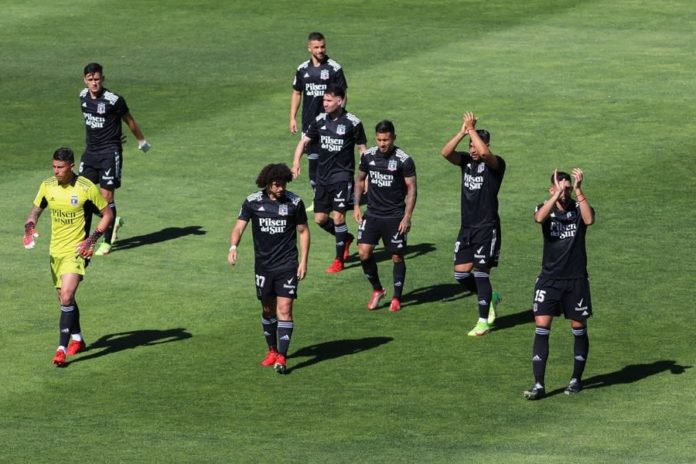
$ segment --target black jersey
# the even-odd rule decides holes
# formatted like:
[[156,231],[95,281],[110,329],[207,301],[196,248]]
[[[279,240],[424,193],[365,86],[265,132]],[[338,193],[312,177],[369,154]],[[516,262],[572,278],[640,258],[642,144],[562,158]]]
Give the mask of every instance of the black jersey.
[[483,228],[491,226],[498,226],[500,222],[498,212],[498,200],[497,196],[502,183],[506,167],[504,160],[499,156],[495,155],[498,161],[498,168],[494,170],[487,166],[482,160],[474,161],[468,152],[460,152],[461,160],[460,166],[462,175],[461,190],[461,228]]
[[356,145],[364,145],[367,141],[363,125],[358,117],[342,109],[340,115],[334,121],[325,113],[321,113],[309,126],[305,134],[308,138],[319,143],[320,147],[317,170],[317,182],[325,185],[339,183],[353,180],[355,165],[355,157],[354,153]]
[[289,269],[298,267],[298,253],[296,243],[297,236],[296,227],[301,224],[307,224],[307,217],[304,204],[300,197],[291,192],[286,192],[285,195],[275,201],[270,199],[264,191],[259,191],[248,196],[243,203],[239,215],[239,219],[252,223],[252,230],[255,254],[255,266],[256,270],[272,271]]
[[[587,277],[587,259],[585,241],[587,226],[582,219],[579,206],[576,202],[572,202],[566,211],[558,209],[555,204],[548,218],[541,224],[544,241],[543,250],[542,269],[538,277],[548,279],[574,279]],[[540,204],[536,208],[537,212],[543,204]]]
[[122,117],[127,114],[129,110],[124,98],[106,89],[102,89],[102,91],[96,99],[92,99],[87,88],[81,91],[79,96],[86,129],[86,149],[90,151],[97,151],[116,148],[120,149],[121,145],[122,131],[121,125]]
[[296,71],[293,83],[293,89],[302,93],[302,131],[305,132],[310,124],[319,114],[323,112],[323,98],[325,91],[329,84],[334,84],[344,89],[348,87],[342,68],[339,63],[327,57],[326,56],[319,66],[314,66],[311,60],[306,61],[299,66]]
[[366,215],[373,215],[383,217],[403,217],[407,190],[404,178],[416,176],[415,164],[412,158],[398,147],[393,147],[387,156],[380,153],[378,147],[372,147],[363,154],[360,161],[359,170],[367,174],[366,182],[369,183]]

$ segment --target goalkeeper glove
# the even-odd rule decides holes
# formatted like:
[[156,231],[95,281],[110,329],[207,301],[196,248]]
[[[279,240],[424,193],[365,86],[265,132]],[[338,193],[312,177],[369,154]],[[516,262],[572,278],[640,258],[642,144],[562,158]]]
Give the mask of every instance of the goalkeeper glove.
[[78,255],[86,259],[88,259],[92,257],[94,253],[94,250],[97,240],[103,235],[103,231],[95,230],[88,238],[78,244],[77,251]]
[[23,244],[26,249],[30,249],[34,248],[35,244],[35,239],[40,235],[36,232],[35,227],[35,223],[30,221],[25,224],[25,230],[23,238]]

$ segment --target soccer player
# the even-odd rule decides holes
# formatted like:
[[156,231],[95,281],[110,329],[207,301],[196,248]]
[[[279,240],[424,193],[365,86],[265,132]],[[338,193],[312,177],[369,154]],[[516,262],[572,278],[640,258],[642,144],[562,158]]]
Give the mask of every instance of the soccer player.
[[[104,233],[104,240],[99,246],[94,255],[107,255],[116,240],[116,235],[123,222],[122,218],[118,217],[114,198],[115,190],[120,187],[123,162],[122,153],[122,144],[125,140],[122,131],[121,121],[125,122],[138,141],[138,148],[144,152],[148,151],[151,147],[131,114],[124,98],[103,87],[104,78],[103,67],[97,63],[89,63],[84,67],[83,74],[86,87],[80,93],[80,100],[86,131],[86,146],[80,162],[79,174],[98,185],[102,196],[106,199],[115,219],[109,224]],[[91,215],[87,214],[87,234],[91,224]]]
[[[467,335],[472,336],[483,336],[491,330],[495,317],[495,305],[500,299],[498,292],[493,292],[490,280],[490,270],[498,264],[501,234],[497,195],[504,177],[506,165],[504,159],[490,151],[490,135],[488,131],[476,128],[477,119],[473,113],[468,112],[464,115],[462,127],[444,146],[441,153],[449,162],[460,167],[462,179],[461,184],[461,223],[454,251],[454,277],[464,288],[477,293],[479,317],[477,324]],[[469,152],[456,152],[456,147],[468,134],[469,138]]]
[[[587,319],[593,314],[587,268],[587,258],[585,240],[587,227],[594,223],[595,214],[582,190],[583,171],[578,168],[572,170],[572,185],[569,173],[556,171],[551,175],[550,198],[537,206],[534,215],[535,222],[541,225],[543,240],[542,268],[535,285],[533,304],[535,323],[535,333],[532,356],[532,364],[535,384],[523,394],[526,399],[535,400],[545,397],[544,379],[549,350],[549,338],[553,317],[562,314],[569,320],[574,338],[574,358],[573,373],[564,394],[570,395],[578,393],[582,390],[582,376],[589,351],[589,340],[587,332]],[[572,198],[571,191],[575,192],[575,199]]]
[[[236,223],[231,233],[228,262],[235,266],[238,256],[238,247],[247,224],[251,221],[255,255],[255,278],[257,298],[261,301],[263,333],[269,348],[261,366],[274,366],[275,371],[283,375],[286,371],[286,358],[293,331],[293,301],[297,298],[298,282],[306,276],[310,243],[310,236],[304,204],[300,197],[286,190],[287,183],[292,181],[293,175],[286,164],[269,164],[262,169],[256,180],[257,185],[261,190],[248,196],[243,203]],[[298,261],[297,238],[298,234],[300,249]]]
[[[345,91],[341,86],[331,85],[324,92],[323,103],[324,111],[312,121],[298,143],[294,153],[292,172],[295,179],[300,173],[300,160],[308,142],[315,142],[320,144],[317,172],[317,179],[314,203],[314,221],[326,231],[335,236],[336,256],[331,265],[325,271],[329,273],[336,273],[344,270],[344,262],[350,254],[349,248],[354,238],[348,231],[344,213],[352,206],[355,163],[354,148],[357,144],[360,154],[364,153],[367,141],[361,120],[344,109]],[[328,220],[331,211],[332,221]]]
[[[70,148],[60,148],[54,152],[52,164],[54,176],[42,181],[30,212],[25,222],[23,243],[25,248],[29,249],[34,247],[37,234],[35,228],[41,214],[47,206],[51,209],[50,267],[61,310],[59,325],[60,330],[59,345],[52,361],[58,367],[66,365],[66,358],[85,350],[86,345],[81,333],[80,322],[80,314],[76,298],[77,288],[85,273],[86,261],[92,256],[96,242],[113,219],[113,213],[95,185],[87,179],[74,173],[74,154]],[[85,215],[94,208],[102,213],[101,219],[94,232],[85,239]]]
[[[401,299],[406,273],[406,266],[404,256],[407,244],[407,235],[411,226],[411,219],[416,202],[417,194],[416,169],[413,159],[406,153],[394,144],[396,137],[394,125],[390,120],[383,120],[376,125],[375,129],[377,145],[368,149],[361,158],[356,182],[353,217],[360,224],[358,232],[358,251],[364,273],[373,289],[368,305],[368,310],[375,310],[386,293],[379,278],[377,264],[372,251],[381,238],[386,249],[391,254],[393,265],[393,293],[389,311],[394,312],[401,310]],[[363,216],[359,205],[365,182],[370,183],[367,195],[367,210]]]
[[[326,40],[321,32],[311,32],[308,37],[308,50],[311,58],[299,65],[296,71],[292,87],[290,110],[290,133],[297,134],[297,124],[296,119],[299,106],[302,101],[302,133],[305,133],[310,124],[323,110],[323,96],[328,84],[334,84],[347,91],[347,83],[341,65],[326,55]],[[314,193],[316,185],[316,169],[318,161],[320,146],[316,143],[310,143],[306,147],[310,185]],[[313,208],[313,204],[308,207],[308,211]],[[344,97],[344,108],[346,102]]]

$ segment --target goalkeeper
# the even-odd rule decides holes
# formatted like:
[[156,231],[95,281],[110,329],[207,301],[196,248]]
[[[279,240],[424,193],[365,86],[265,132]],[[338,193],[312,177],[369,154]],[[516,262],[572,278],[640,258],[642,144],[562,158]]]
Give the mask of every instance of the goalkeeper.
[[[56,366],[65,366],[67,356],[71,356],[85,350],[86,346],[81,334],[79,309],[75,297],[79,283],[84,276],[86,264],[94,252],[94,246],[113,219],[113,214],[97,186],[87,179],[74,173],[74,154],[71,149],[62,147],[54,151],[52,166],[54,175],[42,182],[32,208],[25,222],[24,247],[28,249],[33,248],[38,234],[35,229],[37,221],[46,207],[51,209],[50,267],[61,309],[59,346],[52,361]],[[94,208],[102,213],[101,219],[95,230],[89,237],[85,237],[85,208],[89,211]]]

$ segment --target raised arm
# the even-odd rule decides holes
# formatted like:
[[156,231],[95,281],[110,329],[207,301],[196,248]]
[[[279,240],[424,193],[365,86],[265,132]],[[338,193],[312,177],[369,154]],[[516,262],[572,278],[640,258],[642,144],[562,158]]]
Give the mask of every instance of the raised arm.
[[573,182],[573,187],[583,221],[588,227],[594,223],[594,213],[589,203],[582,190],[581,186],[584,175],[583,171],[579,168],[574,168],[572,172]]
[[546,221],[550,214],[555,204],[558,200],[562,194],[563,190],[557,178],[557,169],[555,169],[553,174],[554,184],[550,189],[551,197],[536,211],[534,215],[534,219],[536,223],[542,223]]
[[456,150],[457,147],[466,136],[468,131],[465,122],[462,125],[462,126],[458,132],[444,145],[441,151],[442,156],[446,159],[453,164],[457,165],[461,165],[461,156]]

